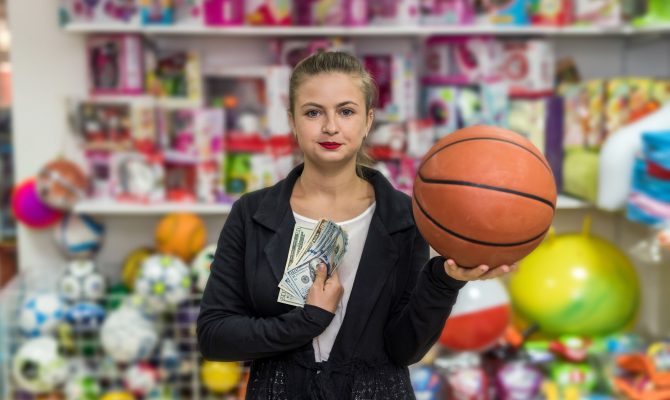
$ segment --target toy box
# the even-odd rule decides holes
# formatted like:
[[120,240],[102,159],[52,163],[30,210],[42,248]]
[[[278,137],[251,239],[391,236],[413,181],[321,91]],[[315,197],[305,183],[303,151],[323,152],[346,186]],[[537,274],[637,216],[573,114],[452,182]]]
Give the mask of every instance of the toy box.
[[160,51],[147,52],[146,63],[147,76],[146,80],[147,92],[156,97],[164,97],[188,99],[196,103],[201,102],[202,98],[202,76],[200,64],[200,58],[198,54],[193,52],[179,51],[174,52]]
[[570,25],[573,21],[573,0],[535,0],[531,12],[531,20],[533,25],[558,26]]
[[278,40],[273,42],[271,46],[271,50],[275,55],[276,64],[294,67],[298,62],[317,51],[337,51],[344,52],[355,55],[355,48],[353,42],[344,40],[337,38],[331,38],[327,39],[297,40]]
[[432,37],[427,40],[425,56],[425,82],[437,84],[467,84],[479,82],[483,79],[492,79],[498,77],[498,66],[503,56],[503,47],[501,42],[489,38],[453,37]]
[[619,26],[622,22],[621,0],[574,0],[574,19],[576,23],[581,24],[603,26],[612,27]]
[[204,0],[173,0],[174,14],[174,20],[176,24],[183,25],[204,25]]
[[291,0],[244,0],[245,14],[245,21],[251,25],[281,25],[286,26],[291,25],[292,21],[291,10]]
[[142,94],[144,90],[143,52],[141,39],[140,35],[125,34],[123,35],[96,35],[89,38],[87,44],[87,56],[90,93],[94,95],[105,95],[114,94],[133,95]]
[[205,24],[209,26],[217,26],[240,25],[244,24],[245,8],[245,4],[244,0],[203,0],[203,15]]
[[458,89],[456,86],[436,85],[427,85],[424,90],[425,95],[423,116],[430,118],[434,125],[435,138],[438,139],[458,129],[458,120],[457,107]]
[[529,25],[530,21],[529,8],[530,10],[531,0],[483,0],[482,2],[484,13],[482,14],[484,21],[481,22],[500,25]]
[[474,0],[425,0],[421,2],[421,21],[422,25],[464,25],[473,23],[475,16],[475,4]]
[[172,0],[139,0],[140,14],[141,21],[143,25],[169,25],[174,23],[175,13],[174,5]]
[[113,24],[126,24],[137,23],[139,19],[138,7],[135,0],[104,0],[100,1],[80,0],[62,0],[60,7],[60,16],[61,24],[78,23]]
[[411,26],[418,25],[420,21],[420,4],[419,0],[374,0],[369,2],[368,14],[369,24],[374,25],[405,26]]
[[306,26],[332,26],[347,25],[351,26],[362,25],[366,25],[368,21],[368,4],[367,0],[293,0],[293,20],[295,25]]
[[131,110],[130,105],[121,103],[102,103],[85,101],[78,104],[78,108],[77,123],[82,140],[83,140],[84,148],[94,150],[128,150],[132,149],[131,120]]
[[603,137],[605,118],[604,120],[605,90],[605,82],[601,80],[592,80],[576,85],[567,86],[560,89],[564,99],[565,109],[565,123],[564,148],[578,147],[595,148],[601,144]]
[[500,68],[502,78],[508,82],[510,94],[514,96],[537,95],[551,94],[553,92],[555,65],[553,46],[549,42],[542,40],[529,40],[525,41],[511,41],[503,43],[503,58]]
[[288,99],[288,85],[291,69],[287,66],[258,66],[260,67],[228,68],[204,71],[207,90],[206,97],[207,104],[216,107],[221,107],[225,109],[226,133],[240,133],[248,135],[258,134],[265,135],[284,135],[291,132],[287,117]]
[[414,59],[411,55],[399,53],[390,53],[386,54],[363,54],[361,57],[367,70],[371,73],[377,84],[379,93],[376,115],[378,119],[392,122],[405,121],[416,117],[417,86]]
[[156,153],[151,154],[135,152],[115,152],[111,154],[111,182],[112,194],[115,199],[119,201],[140,202],[159,202],[165,200],[165,173],[164,164],[161,155]]

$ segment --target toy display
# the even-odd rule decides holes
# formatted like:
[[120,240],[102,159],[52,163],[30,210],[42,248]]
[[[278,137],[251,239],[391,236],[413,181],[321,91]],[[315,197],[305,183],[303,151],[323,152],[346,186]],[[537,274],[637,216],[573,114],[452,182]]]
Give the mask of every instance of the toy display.
[[132,23],[137,19],[138,13],[138,8],[135,0],[62,0],[60,10],[61,20],[63,24],[72,23],[114,23],[121,24]]
[[202,94],[202,88],[199,56],[193,52],[184,52],[182,51],[174,52],[155,51],[157,52],[150,52],[146,62],[147,76],[146,82],[147,92],[157,97],[184,98],[190,99],[196,101],[200,101]]
[[590,233],[590,222],[586,218],[582,232],[562,235],[552,235],[531,254],[521,261],[519,271],[510,277],[509,286],[512,303],[519,316],[531,323],[537,323],[543,333],[553,335],[567,334],[580,335],[604,335],[618,332],[634,320],[639,306],[640,290],[636,270],[624,253],[610,243]]
[[244,0],[203,0],[204,21],[205,25],[212,26],[218,26],[241,25],[244,23],[245,9],[245,4]]
[[139,0],[139,10],[142,24],[147,25],[157,24],[164,25],[169,25],[174,22],[175,14],[175,7],[172,0]]
[[376,113],[376,119],[394,122],[401,122],[416,118],[416,104],[418,93],[415,76],[415,69],[413,58],[409,55],[399,53],[383,54],[373,54],[369,53],[361,56],[365,66],[377,83],[379,95]]
[[535,0],[532,5],[531,20],[533,25],[564,26],[572,23],[573,13],[573,0]]
[[622,21],[622,14],[621,1],[615,0],[575,0],[573,5],[574,9],[574,19],[576,23],[611,27],[620,25]]
[[410,26],[417,25],[420,21],[420,0],[374,0],[369,2],[369,7],[368,12],[370,25],[403,26]]
[[112,196],[120,201],[141,202],[147,203],[163,201],[165,198],[165,171],[163,161],[160,155],[131,152],[116,152],[111,155],[110,163]]
[[87,44],[87,54],[90,94],[95,95],[105,95],[114,94],[135,95],[143,93],[144,89],[143,52],[141,36],[130,34],[124,35],[94,35],[89,38]]
[[291,0],[245,0],[244,5],[246,10],[245,15],[246,22],[251,25],[290,25],[292,21],[291,16]]
[[432,0],[428,1],[421,1],[421,25],[464,25],[473,23],[475,18],[475,1],[471,0]]
[[503,54],[500,66],[502,78],[509,84],[509,93],[516,96],[544,94],[549,95],[553,92],[555,73],[555,67],[554,52],[551,44],[544,40],[528,40],[523,42],[513,41],[508,41],[503,44]]
[[426,42],[425,65],[426,63],[425,82],[435,84],[467,84],[478,83],[485,79],[495,79],[499,77],[499,64],[503,54],[503,48],[501,43],[490,38],[466,37],[431,37]]
[[530,20],[529,10],[530,6],[530,0],[504,0],[500,1],[490,0],[483,1],[484,13],[481,15],[485,22],[501,25],[530,25]]
[[[131,130],[132,126],[131,111],[129,104],[115,103],[81,102],[78,108],[78,119],[79,131],[86,148],[92,150],[112,150],[131,149],[133,144]],[[142,143],[149,141],[146,146],[151,146],[151,138],[142,139],[138,136],[138,140]],[[142,130],[137,133],[141,134]]]

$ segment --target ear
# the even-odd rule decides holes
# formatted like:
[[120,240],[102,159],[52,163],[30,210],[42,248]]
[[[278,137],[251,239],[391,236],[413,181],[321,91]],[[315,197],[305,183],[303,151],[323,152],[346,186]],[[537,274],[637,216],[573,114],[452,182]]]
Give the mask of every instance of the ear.
[[287,117],[291,131],[295,138],[296,134],[295,127],[295,123],[294,119],[293,114],[290,110],[287,110]]
[[370,132],[372,125],[374,121],[374,110],[370,109],[368,112],[366,124],[366,137]]

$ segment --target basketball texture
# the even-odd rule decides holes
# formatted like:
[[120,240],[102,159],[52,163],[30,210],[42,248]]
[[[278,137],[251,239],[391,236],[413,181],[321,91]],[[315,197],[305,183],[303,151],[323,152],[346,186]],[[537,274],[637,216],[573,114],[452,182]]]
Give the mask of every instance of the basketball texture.
[[550,227],[554,215],[557,195],[553,174],[548,163],[540,151],[522,136],[511,131],[491,126],[478,125],[459,130],[444,137],[433,146],[423,158],[415,179],[413,197],[413,212],[418,229],[433,249],[445,257],[454,259],[460,267],[475,267],[482,264],[494,267],[519,261],[539,245]]
[[162,218],[159,222],[156,228],[156,248],[161,252],[177,256],[183,260],[188,262],[206,245],[207,233],[205,224],[197,215],[189,213],[173,213]]

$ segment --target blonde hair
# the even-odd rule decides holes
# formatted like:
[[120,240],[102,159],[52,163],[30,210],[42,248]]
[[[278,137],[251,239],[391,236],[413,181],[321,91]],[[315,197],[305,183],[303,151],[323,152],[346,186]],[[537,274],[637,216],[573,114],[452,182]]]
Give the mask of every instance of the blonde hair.
[[[294,115],[295,100],[297,91],[301,84],[308,78],[317,75],[327,73],[340,73],[347,74],[360,80],[365,103],[366,119],[369,113],[375,109],[378,93],[376,83],[359,59],[345,52],[332,52],[320,51],[309,56],[298,63],[293,70],[290,77],[289,86],[289,112]],[[356,172],[358,176],[363,177],[363,166],[370,167],[376,162],[366,153],[365,149],[361,145],[356,156]]]

